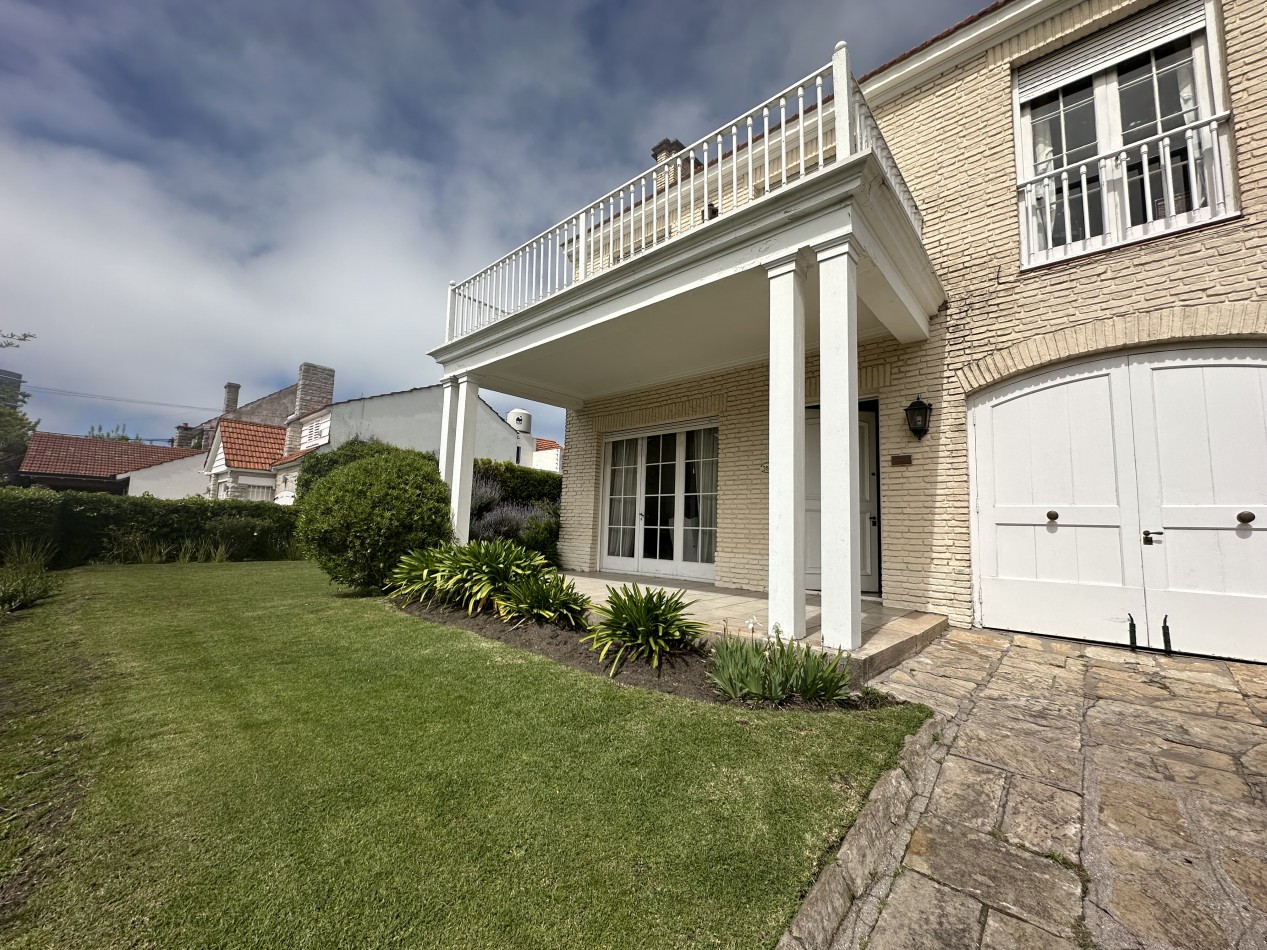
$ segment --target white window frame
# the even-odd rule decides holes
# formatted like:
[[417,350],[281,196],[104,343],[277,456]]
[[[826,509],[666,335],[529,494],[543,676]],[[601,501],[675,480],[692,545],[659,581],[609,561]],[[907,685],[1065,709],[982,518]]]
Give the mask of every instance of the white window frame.
[[[1021,75],[1026,66],[1012,72],[1012,87],[1018,220],[1021,242],[1022,270],[1146,240],[1162,234],[1183,230],[1239,215],[1230,115],[1226,108],[1225,75],[1216,0],[1204,0],[1202,24],[1184,34],[1191,40],[1198,121],[1166,135],[1181,138],[1190,127],[1208,160],[1200,174],[1200,184],[1210,197],[1205,206],[1181,210],[1171,194],[1153,195],[1153,207],[1161,207],[1162,213],[1140,224],[1131,224],[1123,180],[1123,158],[1139,144],[1123,147],[1116,71],[1122,62],[1179,37],[1171,36],[1145,48],[1124,48],[1117,54],[1094,48],[1098,71],[1092,73],[1098,155],[1079,166],[1036,175],[1030,119],[1030,102],[1054,89],[1089,77],[1085,68],[1078,68],[1080,48],[1092,54],[1097,34],[1054,56],[1060,56],[1065,75],[1056,72],[1043,89],[1022,100]],[[1068,182],[1076,185],[1080,170],[1088,168],[1088,178],[1099,174],[1104,233],[1044,248],[1036,240],[1042,185],[1052,182],[1045,195],[1063,195],[1068,208],[1069,190],[1060,188],[1062,171],[1069,174]],[[1071,227],[1072,213],[1064,214],[1065,228]],[[1159,6],[1182,6],[1181,0],[1172,0]]]
[[[601,505],[598,532],[599,569],[635,573],[640,576],[709,581],[715,580],[715,568],[718,545],[714,545],[714,560],[710,562],[689,562],[682,560],[684,522],[679,509],[673,526],[675,559],[671,561],[657,561],[653,570],[644,565],[632,568],[628,562],[640,563],[639,551],[642,543],[642,517],[645,503],[644,468],[645,439],[649,436],[677,433],[676,448],[675,499],[685,500],[685,433],[699,429],[720,428],[719,422],[715,417],[604,434],[602,459],[599,476],[602,482]],[[634,558],[629,559],[607,555],[607,542],[610,513],[610,468],[613,443],[627,439],[639,439],[639,450],[637,497],[640,501],[637,509]],[[720,487],[719,483],[717,539],[720,542]],[[721,447],[719,430],[719,450],[718,465],[720,482]]]

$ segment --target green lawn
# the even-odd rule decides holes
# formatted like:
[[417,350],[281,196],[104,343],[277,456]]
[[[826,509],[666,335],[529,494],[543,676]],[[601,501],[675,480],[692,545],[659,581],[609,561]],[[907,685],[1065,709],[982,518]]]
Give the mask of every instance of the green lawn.
[[[7,947],[762,947],[775,943],[829,849],[843,834],[875,780],[927,713],[919,706],[860,713],[768,713],[701,704],[617,685],[468,633],[403,616],[381,600],[340,597],[308,563],[91,567],[67,573],[61,596],[0,626],[0,915],[0,945]],[[31,890],[14,915],[14,896]]]

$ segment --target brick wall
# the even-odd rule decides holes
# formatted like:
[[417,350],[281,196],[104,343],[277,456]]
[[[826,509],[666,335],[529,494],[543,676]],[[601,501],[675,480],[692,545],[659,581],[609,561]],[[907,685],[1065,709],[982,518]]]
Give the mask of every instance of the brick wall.
[[[1120,19],[1143,5],[1129,0],[1089,0],[876,109],[876,118],[924,215],[924,242],[947,292],[948,307],[932,319],[930,340],[916,345],[874,340],[860,344],[861,395],[879,398],[883,597],[889,606],[933,610],[965,625],[972,620],[966,395],[1008,377],[1062,360],[1150,343],[1229,337],[1267,339],[1267,97],[1255,92],[1254,81],[1267,67],[1267,48],[1259,0],[1224,0],[1224,41],[1242,214],[1235,220],[1022,272],[1016,202],[1011,77],[1014,67]],[[719,422],[721,448],[717,584],[760,589],[766,585],[767,543],[766,472],[767,368],[755,366],[592,403],[567,416],[561,556],[569,569],[597,569],[602,441],[605,433],[715,415]],[[902,409],[918,394],[935,405],[931,432],[920,442],[907,431]],[[817,402],[817,359],[807,364],[807,401]],[[913,455],[911,466],[890,466],[894,453]]]
[[971,620],[966,392],[1062,359],[1152,342],[1231,336],[1267,338],[1267,170],[1267,99],[1254,88],[1267,63],[1267,45],[1259,0],[1224,0],[1224,40],[1242,214],[1238,219],[1022,273],[1016,203],[1011,81],[1012,67],[1092,32],[1143,6],[1118,0],[1091,0],[1031,29],[970,62],[876,109],[877,119],[925,218],[925,244],[947,291],[949,307],[933,321],[931,340],[915,345],[880,344],[862,348],[863,359],[890,361],[893,381],[881,404],[882,456],[903,437],[900,407],[919,393],[936,405],[931,433],[911,450],[916,464],[908,468],[882,467],[884,602],[894,605],[934,609],[963,624]]

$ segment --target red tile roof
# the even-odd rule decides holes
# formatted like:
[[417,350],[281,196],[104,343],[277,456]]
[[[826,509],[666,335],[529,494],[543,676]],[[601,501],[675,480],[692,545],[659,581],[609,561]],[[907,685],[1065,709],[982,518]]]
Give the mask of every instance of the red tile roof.
[[549,439],[536,438],[536,451],[544,451],[557,449],[561,450],[563,446],[557,442]]
[[227,466],[234,468],[267,471],[283,454],[286,436],[286,427],[236,420],[223,419],[219,424],[219,434]]
[[181,448],[109,439],[93,438],[36,431],[29,442],[20,470],[21,474],[48,474],[87,477],[111,478],[119,474],[182,458],[203,454],[201,449]]

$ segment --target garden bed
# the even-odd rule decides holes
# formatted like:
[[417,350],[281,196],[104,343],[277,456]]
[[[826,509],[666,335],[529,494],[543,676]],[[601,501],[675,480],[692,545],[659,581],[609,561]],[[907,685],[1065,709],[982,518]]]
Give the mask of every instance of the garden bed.
[[[580,642],[580,633],[555,626],[528,624],[510,625],[487,613],[468,615],[465,611],[414,602],[400,607],[404,612],[430,622],[465,629],[488,639],[508,644],[549,658],[563,665],[608,678],[608,667],[599,661],[599,652]],[[800,711],[815,711],[835,709],[872,709],[901,704],[899,700],[869,689],[854,693],[849,703],[826,706],[793,700],[778,706],[768,703],[735,703],[727,700],[718,693],[707,676],[708,660],[704,653],[680,653],[673,656],[657,670],[640,662],[622,663],[611,680],[619,684],[649,689],[701,702],[766,709],[796,709]]]

